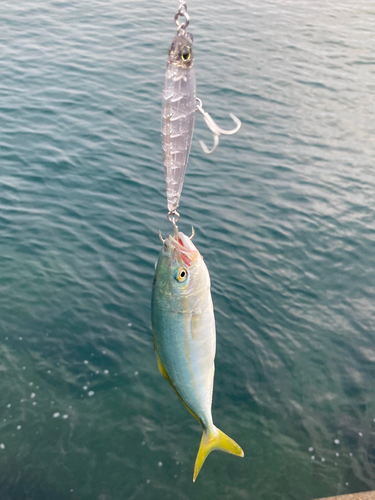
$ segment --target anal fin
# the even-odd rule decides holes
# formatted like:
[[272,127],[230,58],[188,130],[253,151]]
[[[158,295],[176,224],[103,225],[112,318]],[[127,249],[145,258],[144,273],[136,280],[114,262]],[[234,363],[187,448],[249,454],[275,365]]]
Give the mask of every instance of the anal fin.
[[158,366],[159,370],[161,373],[168,381],[184,405],[187,409],[198,421],[202,426],[202,424],[201,419],[191,410],[179,393],[169,376],[161,359],[158,353],[156,348],[155,347],[155,352]]
[[155,348],[156,360],[157,358],[157,363],[159,370],[163,376],[167,379],[172,386],[174,386],[173,385],[163,364]]

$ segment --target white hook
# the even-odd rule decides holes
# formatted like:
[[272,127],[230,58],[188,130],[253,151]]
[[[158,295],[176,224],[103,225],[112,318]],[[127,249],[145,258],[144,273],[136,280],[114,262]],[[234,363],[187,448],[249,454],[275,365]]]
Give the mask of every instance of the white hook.
[[212,154],[216,149],[219,144],[219,139],[220,135],[233,135],[239,130],[241,126],[241,122],[235,115],[231,113],[230,116],[236,124],[235,128],[231,130],[225,130],[219,127],[208,113],[204,111],[201,100],[197,97],[197,109],[202,115],[208,127],[214,135],[214,146],[210,151],[202,140],[199,141],[201,146],[203,150],[206,154]]

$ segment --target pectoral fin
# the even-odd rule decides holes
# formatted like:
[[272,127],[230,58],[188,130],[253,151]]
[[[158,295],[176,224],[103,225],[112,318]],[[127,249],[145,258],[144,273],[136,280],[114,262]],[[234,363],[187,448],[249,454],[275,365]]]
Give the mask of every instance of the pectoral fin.
[[199,314],[195,314],[193,313],[191,317],[191,333],[193,340],[197,340],[201,331],[202,326],[201,323],[201,315]]

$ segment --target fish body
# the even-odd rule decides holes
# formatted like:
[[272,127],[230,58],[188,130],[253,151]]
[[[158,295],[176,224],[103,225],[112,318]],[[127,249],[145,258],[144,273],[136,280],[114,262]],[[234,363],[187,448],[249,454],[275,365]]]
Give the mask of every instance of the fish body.
[[169,50],[168,61],[165,77],[165,83],[163,93],[162,120],[162,140],[168,209],[171,213],[176,210],[179,204],[186,168],[190,152],[194,126],[196,107],[196,83],[194,67],[194,59],[192,46],[193,38],[190,33],[185,32],[175,36]]
[[216,333],[213,307],[210,288],[210,277],[203,258],[190,239],[175,227],[175,235],[164,240],[157,264],[152,295],[152,327],[155,350],[160,371],[170,383],[187,408],[200,423],[203,429],[203,434],[195,465],[193,480],[195,480],[208,454],[216,448],[236,455],[243,456],[243,452],[240,446],[214,426],[211,411],[214,374],[214,362],[216,347]]

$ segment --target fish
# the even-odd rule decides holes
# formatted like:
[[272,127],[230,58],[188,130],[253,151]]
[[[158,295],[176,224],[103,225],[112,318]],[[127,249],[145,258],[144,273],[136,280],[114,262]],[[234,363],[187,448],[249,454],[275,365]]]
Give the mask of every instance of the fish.
[[152,295],[152,331],[155,351],[159,370],[168,381],[191,414],[195,417],[203,428],[203,432],[194,468],[193,481],[195,481],[209,453],[217,449],[242,457],[244,453],[238,444],[214,425],[211,410],[215,367],[214,362],[216,350],[216,331],[209,272],[202,256],[192,242],[192,237],[187,237],[174,223],[174,235],[169,235],[163,242],[156,267]]
[[161,128],[164,170],[166,181],[167,204],[169,212],[173,212],[177,210],[179,203],[191,147],[197,106],[196,97],[196,82],[194,66],[193,41],[193,36],[183,29],[175,36],[169,49],[167,67],[165,75],[165,82],[162,97],[162,124]]

